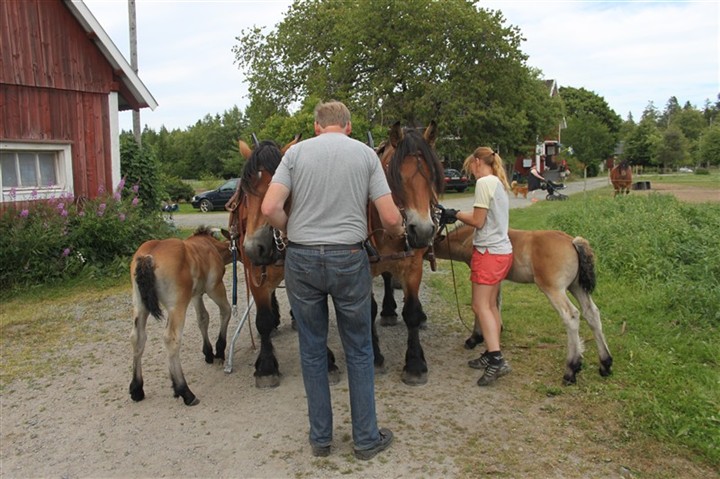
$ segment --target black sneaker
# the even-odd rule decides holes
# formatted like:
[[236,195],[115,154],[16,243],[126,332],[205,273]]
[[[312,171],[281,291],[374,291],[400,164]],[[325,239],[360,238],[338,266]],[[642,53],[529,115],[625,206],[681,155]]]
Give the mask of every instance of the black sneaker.
[[468,361],[468,366],[474,369],[485,370],[489,364],[488,354],[484,353],[477,358]]
[[331,451],[331,447],[330,445],[324,446],[320,446],[312,444],[312,452],[313,456],[318,457],[326,457],[330,455]]
[[386,428],[382,428],[379,430],[380,440],[377,445],[369,449],[363,450],[354,449],[354,453],[355,457],[360,460],[369,460],[371,459],[380,452],[386,449],[390,446],[393,441],[394,437],[393,432]]
[[477,382],[478,386],[486,386],[494,382],[498,378],[506,375],[510,373],[512,369],[509,364],[505,359],[501,359],[499,363],[493,364],[489,364],[486,368],[484,373]]

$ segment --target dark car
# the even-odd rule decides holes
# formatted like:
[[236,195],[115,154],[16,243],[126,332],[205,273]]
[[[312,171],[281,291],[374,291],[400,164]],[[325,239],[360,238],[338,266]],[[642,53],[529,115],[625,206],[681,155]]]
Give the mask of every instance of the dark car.
[[445,191],[452,190],[462,193],[468,188],[469,184],[469,180],[467,176],[463,174],[458,170],[449,168],[444,170],[445,178],[444,177],[445,185]]
[[240,178],[233,178],[222,184],[219,188],[201,193],[193,197],[191,203],[194,208],[198,208],[203,212],[207,212],[215,210],[223,210],[225,205],[235,192],[239,179]]

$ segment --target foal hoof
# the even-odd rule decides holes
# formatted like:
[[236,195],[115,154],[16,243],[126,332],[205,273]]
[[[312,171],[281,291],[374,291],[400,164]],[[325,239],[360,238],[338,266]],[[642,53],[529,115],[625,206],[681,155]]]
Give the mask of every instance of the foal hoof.
[[256,376],[255,379],[256,387],[260,389],[266,389],[275,388],[280,385],[280,375],[271,375],[269,376]]
[[428,376],[427,371],[419,374],[411,374],[406,371],[403,371],[402,376],[402,381],[406,384],[412,386],[418,386],[426,384],[428,380]]
[[394,326],[398,324],[398,319],[397,315],[393,315],[395,316],[381,316],[380,321],[381,326]]

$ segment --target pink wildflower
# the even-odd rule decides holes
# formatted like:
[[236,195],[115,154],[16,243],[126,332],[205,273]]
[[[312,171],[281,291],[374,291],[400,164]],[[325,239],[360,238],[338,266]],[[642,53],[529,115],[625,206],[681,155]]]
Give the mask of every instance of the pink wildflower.
[[118,217],[120,220],[121,221],[125,221],[126,217],[127,216],[123,213],[119,213]]
[[105,203],[101,203],[98,207],[97,214],[97,216],[101,217],[104,213],[107,205]]
[[28,217],[29,213],[29,210],[27,209],[23,209],[20,213],[20,217],[24,218]]
[[66,248],[63,250],[62,257],[66,257],[70,255],[71,250],[70,248]]
[[137,196],[133,198],[132,203],[131,201],[132,206],[137,206],[139,201],[139,199]]

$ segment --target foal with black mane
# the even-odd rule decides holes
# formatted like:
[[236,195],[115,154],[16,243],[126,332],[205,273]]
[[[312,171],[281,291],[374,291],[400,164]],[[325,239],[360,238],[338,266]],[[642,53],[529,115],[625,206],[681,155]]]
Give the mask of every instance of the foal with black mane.
[[[232,259],[229,242],[217,240],[208,228],[199,227],[193,235],[185,240],[174,238],[147,241],[141,245],[133,256],[130,270],[133,289],[133,324],[131,339],[133,350],[133,376],[129,389],[133,401],[141,401],[145,397],[142,372],[142,357],[146,342],[146,325],[149,314],[160,320],[163,316],[160,306],[164,306],[168,314],[164,336],[164,340],[168,355],[171,380],[175,397],[182,397],[185,405],[196,405],[199,401],[187,385],[179,357],[181,340],[187,309],[191,301],[195,308],[199,327],[203,337],[203,351],[206,362],[212,364],[215,359],[224,360],[228,325],[231,311],[223,281],[225,267]],[[209,315],[203,303],[203,294],[207,294],[220,308],[221,324],[214,355],[208,335]],[[230,236],[224,230],[223,235]]]

